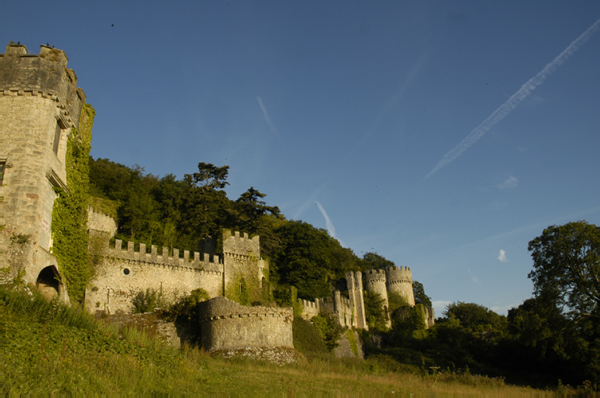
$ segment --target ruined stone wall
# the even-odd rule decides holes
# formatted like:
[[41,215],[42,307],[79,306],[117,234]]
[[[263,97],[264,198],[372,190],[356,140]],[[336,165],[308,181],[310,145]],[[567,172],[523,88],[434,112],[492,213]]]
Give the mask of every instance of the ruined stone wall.
[[199,252],[194,252],[190,259],[190,252],[184,250],[183,257],[179,257],[179,249],[173,249],[173,255],[169,256],[166,247],[159,255],[156,246],[151,246],[149,252],[144,244],[140,244],[136,251],[133,242],[127,242],[127,249],[122,248],[122,240],[116,240],[114,247],[105,247],[102,263],[98,266],[96,275],[92,280],[86,291],[86,306],[90,311],[101,310],[113,313],[120,311],[131,313],[133,309],[132,299],[139,293],[151,289],[162,293],[162,298],[166,304],[171,304],[179,298],[189,294],[193,290],[200,288],[206,290],[210,297],[222,296],[223,270],[223,265],[219,263],[219,257],[210,258],[206,253],[202,259]]
[[223,297],[218,297],[202,303],[199,308],[201,325],[202,345],[206,351],[252,347],[286,347],[293,348],[293,337],[292,332],[293,308],[276,308],[256,306],[242,306]]
[[[84,92],[77,87],[77,79],[74,72],[67,68],[67,58],[63,51],[42,46],[39,55],[29,55],[24,45],[7,45],[5,54],[0,54],[0,162],[5,163],[3,181],[0,187],[0,225],[4,226],[0,232],[0,266],[10,266],[13,277],[22,266],[27,281],[35,283],[42,270],[49,266],[56,267],[58,263],[50,251],[52,245],[51,234],[52,211],[55,198],[54,187],[66,188],[66,173],[64,164],[69,130],[78,124],[81,107],[85,100]],[[27,242],[16,247],[11,237],[28,237]],[[21,253],[22,258],[12,256],[11,253]]]

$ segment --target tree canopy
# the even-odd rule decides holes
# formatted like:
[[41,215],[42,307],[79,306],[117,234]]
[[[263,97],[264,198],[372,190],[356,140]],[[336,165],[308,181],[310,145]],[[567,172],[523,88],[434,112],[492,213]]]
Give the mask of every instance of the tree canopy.
[[533,269],[528,276],[533,280],[535,296],[552,297],[560,308],[574,319],[584,316],[600,316],[599,310],[600,306],[600,228],[584,221],[570,222],[562,226],[550,226],[543,231],[542,235],[529,242],[528,249],[531,253],[534,262]]

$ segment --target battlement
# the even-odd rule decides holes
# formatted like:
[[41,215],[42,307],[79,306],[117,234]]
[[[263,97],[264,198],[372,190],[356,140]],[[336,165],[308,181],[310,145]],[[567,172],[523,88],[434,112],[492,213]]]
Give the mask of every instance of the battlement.
[[223,230],[223,253],[227,255],[253,256],[259,258],[260,258],[260,240],[259,236],[253,236],[251,239],[247,233],[242,234],[238,231],[233,232],[229,230]]
[[2,95],[13,95],[17,96],[30,95],[48,98],[55,102],[59,112],[58,118],[63,128],[67,128],[78,125],[81,107],[85,101],[85,95],[82,89],[77,88],[77,78],[73,70],[67,68],[68,59],[64,51],[41,44],[40,55],[28,54],[26,46],[9,44],[6,48],[5,54],[0,54],[0,91]]
[[381,283],[385,284],[387,278],[387,274],[385,270],[381,269],[371,269],[373,270],[366,271],[365,274],[365,282],[367,285],[378,284],[376,283]]
[[410,271],[410,267],[404,266],[399,266],[401,267],[395,266],[390,266],[386,268],[386,271],[399,271],[397,270],[404,271]]
[[193,257],[190,259],[190,252],[184,249],[182,258],[179,249],[173,249],[172,256],[169,256],[169,249],[165,247],[162,248],[162,254],[158,254],[157,247],[154,245],[150,246],[150,251],[148,252],[146,244],[140,243],[137,251],[134,242],[127,241],[127,247],[123,249],[123,241],[117,238],[113,247],[107,247],[107,257],[137,262],[158,266],[175,267],[222,273],[223,267],[218,256],[214,256],[213,261],[210,261],[210,255],[204,253],[202,259],[199,252],[193,252]]
[[370,270],[365,272],[365,274],[370,275],[381,275],[385,276],[386,272],[385,270],[381,269],[372,269]]
[[392,267],[388,267],[386,271],[388,284],[395,283],[399,281],[412,283],[412,273],[410,267],[402,266],[398,267],[394,266]]

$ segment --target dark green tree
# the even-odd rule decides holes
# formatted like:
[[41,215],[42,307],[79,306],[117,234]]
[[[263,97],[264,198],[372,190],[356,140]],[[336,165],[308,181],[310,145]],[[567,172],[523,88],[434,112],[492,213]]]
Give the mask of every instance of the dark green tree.
[[424,306],[429,308],[432,307],[432,303],[430,297],[425,294],[425,292],[423,284],[417,281],[413,281],[413,291],[415,302],[415,304],[423,304]]
[[378,293],[364,290],[364,300],[366,320],[370,330],[379,332],[386,331],[387,327],[386,323],[388,319],[388,315],[385,310],[385,300]]
[[473,303],[465,303],[459,301],[448,305],[443,313],[446,318],[452,318],[457,319],[462,327],[467,328],[474,332],[494,332],[498,334],[502,334],[506,331],[507,325],[506,317],[499,315],[493,311],[483,306]]
[[280,283],[287,285],[294,286],[298,289],[298,296],[302,298],[311,299],[330,296],[330,280],[335,276],[332,271],[333,259],[331,253],[332,238],[323,229],[318,229],[307,223],[300,221],[288,221],[275,231],[281,242],[281,248],[280,254],[275,260],[280,274]]
[[562,226],[550,226],[543,231],[542,235],[529,242],[528,249],[531,253],[534,262],[533,269],[528,276],[534,281],[534,294],[539,297],[544,294],[555,298],[556,305],[575,321],[588,316],[598,317],[600,305],[600,227],[583,221],[569,223]]
[[364,271],[372,269],[383,269],[395,265],[395,263],[374,252],[368,252],[363,255],[361,262],[361,267]]

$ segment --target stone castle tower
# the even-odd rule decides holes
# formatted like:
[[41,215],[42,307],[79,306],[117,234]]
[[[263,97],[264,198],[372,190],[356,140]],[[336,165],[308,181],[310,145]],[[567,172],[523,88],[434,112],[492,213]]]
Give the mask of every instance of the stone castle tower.
[[77,88],[77,78],[73,70],[67,68],[67,57],[63,51],[42,45],[39,55],[28,54],[25,45],[8,44],[5,54],[0,54],[0,268],[5,270],[3,278],[13,278],[20,274],[27,281],[68,300],[67,294],[60,280],[60,273],[55,256],[51,252],[52,242],[51,229],[53,204],[56,197],[54,187],[61,187],[67,190],[65,163],[68,135],[72,127],[77,127],[82,106],[86,99],[82,89]]

